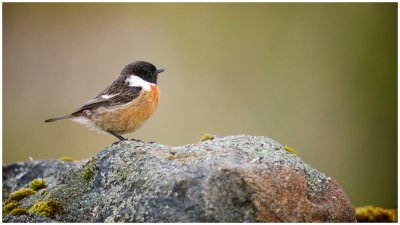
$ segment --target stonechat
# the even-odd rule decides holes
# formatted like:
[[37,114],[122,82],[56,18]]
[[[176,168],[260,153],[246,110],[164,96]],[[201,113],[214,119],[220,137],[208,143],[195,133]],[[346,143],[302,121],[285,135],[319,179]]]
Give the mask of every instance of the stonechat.
[[162,69],[157,69],[153,64],[142,61],[139,61],[126,65],[119,77],[108,87],[103,91],[74,112],[61,116],[45,120],[45,122],[53,122],[58,120],[69,119],[82,124],[90,128],[101,132],[110,134],[116,137],[120,140],[128,140],[120,135],[132,132],[141,126],[153,113],[156,109],[159,101],[160,92],[157,83],[158,74],[165,71]]

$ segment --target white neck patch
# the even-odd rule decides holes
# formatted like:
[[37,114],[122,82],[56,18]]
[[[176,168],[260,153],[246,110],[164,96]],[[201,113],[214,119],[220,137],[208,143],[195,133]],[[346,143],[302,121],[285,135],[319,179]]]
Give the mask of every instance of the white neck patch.
[[146,81],[139,77],[135,75],[131,75],[130,77],[126,79],[126,82],[130,84],[128,85],[131,87],[140,87],[144,90],[146,91],[150,91],[151,89],[151,83]]

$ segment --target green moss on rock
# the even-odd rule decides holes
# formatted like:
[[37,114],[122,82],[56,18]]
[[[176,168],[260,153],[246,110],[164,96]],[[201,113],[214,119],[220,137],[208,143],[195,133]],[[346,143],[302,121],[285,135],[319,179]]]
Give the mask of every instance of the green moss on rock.
[[18,203],[13,201],[9,202],[3,205],[3,215],[5,215],[12,211],[14,209],[18,207]]
[[35,191],[42,189],[46,187],[46,181],[42,179],[36,179],[32,181],[31,181],[29,185],[30,189],[31,189]]
[[289,146],[285,146],[284,149],[290,153],[293,154],[295,154],[296,156],[297,152],[294,148],[293,148]]
[[63,157],[58,158],[58,160],[63,161],[74,161],[75,159],[71,157],[67,156],[63,156]]
[[35,203],[29,210],[30,213],[39,214],[37,215],[48,217],[52,217],[56,214],[60,214],[63,213],[63,210],[60,202],[52,200],[47,200],[49,201],[40,201]]
[[204,134],[200,140],[201,141],[213,140],[215,138],[214,135],[208,134]]
[[384,209],[379,207],[369,206],[363,206],[365,207],[360,207],[356,208],[356,217],[358,222],[397,222],[397,210],[393,209]]
[[21,188],[16,191],[10,194],[9,198],[8,198],[7,202],[15,201],[17,202],[26,197],[32,195],[36,193],[34,190],[26,188]]
[[92,166],[93,168],[93,161],[89,161],[85,168],[83,172],[84,179],[87,181],[89,181],[93,178],[94,174],[93,170]]
[[14,209],[9,213],[14,216],[18,216],[26,214],[28,214],[28,211],[25,209],[20,208],[16,208]]

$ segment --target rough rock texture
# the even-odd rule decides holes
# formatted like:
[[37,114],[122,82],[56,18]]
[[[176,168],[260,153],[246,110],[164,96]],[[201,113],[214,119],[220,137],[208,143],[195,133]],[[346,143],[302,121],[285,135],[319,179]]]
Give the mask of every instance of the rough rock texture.
[[72,162],[50,161],[34,161],[3,166],[3,189],[10,190],[3,194],[3,203],[9,193],[21,187],[28,187],[30,181],[36,178],[44,178],[48,184],[46,190],[21,200],[20,207],[27,209],[38,201],[54,200],[60,202],[63,208],[63,213],[55,215],[49,218],[31,214],[20,216],[3,215],[3,222],[181,222],[355,222],[355,212],[342,189],[335,181],[306,164],[297,156],[288,152],[278,143],[265,137],[238,135],[239,136],[220,137],[195,144],[178,147],[172,147],[155,143],[149,144],[132,141],[124,141],[103,150],[88,161]]
[[[47,181],[54,179],[56,175],[70,168],[77,166],[78,162],[71,162],[56,160],[49,160],[45,161],[34,161],[22,162],[9,165],[3,166],[3,191],[2,193],[3,201],[8,198],[9,194],[14,191],[21,187],[28,187],[29,182],[37,178],[47,178]],[[82,161],[80,164],[83,165]]]

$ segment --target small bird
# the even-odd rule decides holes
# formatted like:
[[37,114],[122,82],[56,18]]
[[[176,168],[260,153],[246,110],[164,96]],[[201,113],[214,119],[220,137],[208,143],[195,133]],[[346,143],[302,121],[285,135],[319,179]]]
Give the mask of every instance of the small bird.
[[126,65],[119,77],[112,84],[99,94],[87,102],[83,106],[72,113],[46,120],[43,122],[52,122],[65,119],[70,119],[102,133],[107,133],[113,135],[122,141],[127,139],[120,135],[132,132],[141,126],[153,113],[156,109],[159,101],[160,92],[157,83],[158,74],[164,72],[164,69],[158,69],[151,63],[143,61],[139,61]]

